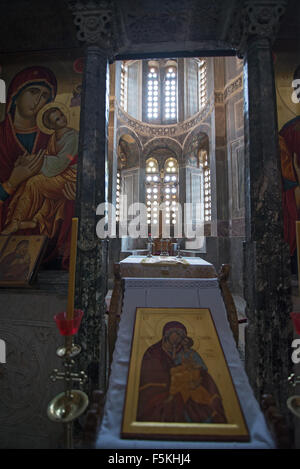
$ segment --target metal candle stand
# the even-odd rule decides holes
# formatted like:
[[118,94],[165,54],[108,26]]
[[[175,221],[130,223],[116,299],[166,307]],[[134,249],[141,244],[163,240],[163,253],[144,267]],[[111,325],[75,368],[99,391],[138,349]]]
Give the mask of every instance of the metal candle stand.
[[50,376],[51,381],[63,380],[65,385],[65,391],[54,397],[48,405],[47,412],[49,419],[56,422],[65,424],[65,446],[68,450],[73,448],[73,421],[81,415],[86,409],[89,403],[88,396],[80,390],[76,390],[72,389],[73,382],[78,382],[80,386],[86,381],[88,377],[84,371],[76,372],[72,371],[75,364],[74,358],[80,353],[81,347],[73,342],[73,335],[78,332],[83,312],[79,310],[75,310],[74,318],[70,320],[66,319],[66,313],[61,313],[55,317],[57,325],[61,334],[65,336],[65,345],[58,348],[56,353],[63,361],[64,371],[60,371],[55,368]]
[[[287,400],[287,406],[292,413],[299,418],[300,416],[300,395],[291,395]],[[300,384],[300,376],[295,375],[295,373],[292,373],[288,378],[288,383],[295,387],[299,384]]]
[[180,259],[182,258],[181,249],[181,245],[180,241],[177,240],[177,255],[176,257]]
[[152,257],[152,251],[153,241],[150,235],[148,238],[147,246],[148,252],[147,257]]
[[[300,416],[300,395],[291,395],[287,400],[287,406],[292,413],[299,418]],[[299,335],[300,333],[300,313],[292,312],[290,316],[293,322],[294,328],[297,334]],[[292,385],[295,388],[299,383],[300,385],[300,376],[295,374],[296,373],[291,373],[288,378],[288,383]]]

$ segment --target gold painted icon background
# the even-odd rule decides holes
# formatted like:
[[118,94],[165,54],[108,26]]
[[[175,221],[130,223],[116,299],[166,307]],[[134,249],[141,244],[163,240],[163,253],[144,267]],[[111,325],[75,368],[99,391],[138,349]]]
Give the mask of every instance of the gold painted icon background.
[[[248,432],[224,355],[209,309],[179,308],[137,308],[135,325],[129,369],[123,420],[123,436],[128,437],[136,433],[148,435],[165,433],[167,435],[181,435],[190,434],[195,437],[196,435],[200,436],[219,434],[225,439],[229,436],[239,436],[243,439],[248,439]],[[188,337],[192,338],[194,342],[193,348],[201,357],[207,366],[209,373],[215,382],[220,392],[227,420],[226,424],[189,423],[141,422],[136,422],[141,365],[144,353],[149,347],[162,339],[162,331],[165,324],[170,321],[179,321],[186,327]]]

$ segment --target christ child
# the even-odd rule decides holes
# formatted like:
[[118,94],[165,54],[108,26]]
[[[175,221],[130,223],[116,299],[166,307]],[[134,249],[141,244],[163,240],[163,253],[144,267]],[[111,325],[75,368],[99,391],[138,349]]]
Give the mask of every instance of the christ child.
[[8,209],[7,222],[1,234],[8,235],[22,229],[34,228],[39,227],[39,232],[47,235],[52,238],[57,231],[58,221],[63,219],[64,215],[64,204],[69,197],[66,194],[66,188],[76,184],[76,161],[78,149],[78,133],[75,129],[68,127],[67,117],[61,109],[59,104],[49,103],[43,110],[41,121],[44,129],[48,129],[48,133],[52,133],[47,148],[41,169],[40,174],[32,177],[22,184],[13,196]]

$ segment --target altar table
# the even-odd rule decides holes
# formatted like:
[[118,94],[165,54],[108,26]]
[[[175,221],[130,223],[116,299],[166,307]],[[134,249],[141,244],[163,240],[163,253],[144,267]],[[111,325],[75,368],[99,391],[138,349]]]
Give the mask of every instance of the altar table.
[[[113,359],[109,385],[101,428],[97,440],[96,447],[106,449],[170,449],[270,449],[275,447],[273,440],[269,432],[263,415],[251,389],[242,363],[227,319],[225,307],[220,290],[218,280],[214,278],[124,278],[125,286],[123,307]],[[244,415],[250,435],[250,442],[204,442],[141,440],[120,439],[120,436],[128,370],[136,307],[146,307],[209,308],[213,318]],[[128,259],[128,265],[132,259]]]
[[154,256],[150,257],[138,256],[130,256],[120,262],[120,271],[122,278],[130,277],[149,278],[154,278],[158,277],[167,278],[216,278],[217,274],[213,265],[199,257],[185,257],[179,258],[171,256]]

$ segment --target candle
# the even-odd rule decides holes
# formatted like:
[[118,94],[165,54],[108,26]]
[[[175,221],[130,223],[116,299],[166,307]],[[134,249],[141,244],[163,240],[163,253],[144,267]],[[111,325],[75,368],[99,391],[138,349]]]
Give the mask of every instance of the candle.
[[71,244],[70,251],[69,279],[68,290],[67,320],[73,319],[74,313],[74,308],[75,286],[75,280],[76,264],[77,244],[78,222],[78,218],[72,218]]
[[298,270],[298,283],[299,293],[300,291],[300,221],[296,221],[296,232],[297,248],[297,252]]

